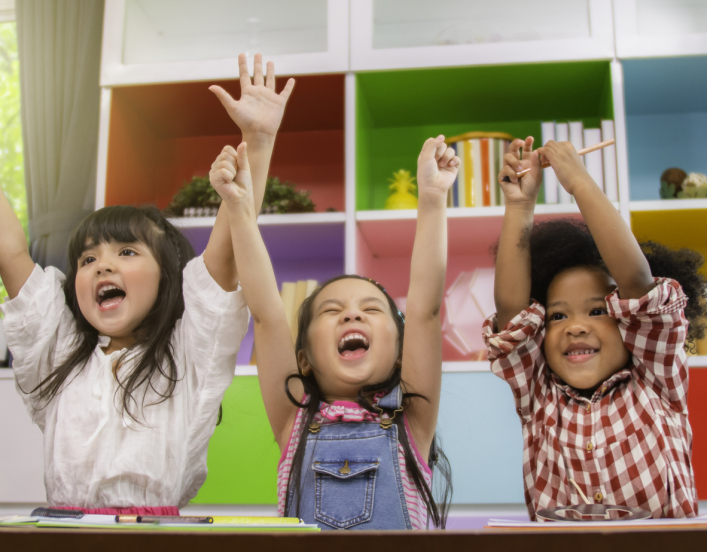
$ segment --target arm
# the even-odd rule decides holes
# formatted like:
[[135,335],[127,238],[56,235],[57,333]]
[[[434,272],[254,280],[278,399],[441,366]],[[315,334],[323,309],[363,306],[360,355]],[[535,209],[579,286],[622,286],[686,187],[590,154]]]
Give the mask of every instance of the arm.
[[[542,177],[538,154],[532,152],[533,138],[529,137],[524,140],[514,140],[504,158],[504,164],[499,174],[499,181],[505,197],[505,211],[496,262],[494,289],[494,298],[497,311],[497,330],[501,331],[512,318],[530,305],[531,277],[530,235],[533,224],[533,214]],[[531,171],[519,180],[516,173],[530,167]],[[520,155],[521,147],[523,154],[523,161]]]
[[559,143],[551,141],[538,150],[551,164],[561,184],[567,192],[573,195],[603,259],[619,290],[619,294],[622,299],[636,299],[644,296],[655,286],[648,262],[630,229],[618,212],[587,172],[574,147],[568,142]]
[[[258,361],[258,377],[268,418],[281,451],[286,447],[297,409],[288,399],[284,391],[284,383],[287,375],[298,372],[291,334],[271,263],[258,228],[245,142],[241,142],[232,166],[212,169],[209,180],[222,198],[227,211],[233,252],[236,263],[240,268],[239,275],[244,295],[255,324],[255,339]],[[292,394],[299,399],[304,394],[300,388]]]
[[[274,66],[272,62],[267,63],[267,76],[262,75],[262,55],[256,54],[254,62],[254,75],[252,84],[249,74],[245,54],[239,54],[239,66],[241,93],[241,99],[236,102],[222,87],[214,86],[209,88],[218,98],[230,116],[240,129],[243,135],[243,140],[248,146],[252,174],[255,209],[256,214],[260,212],[277,131],[281,122],[286,104],[294,85],[294,79],[289,79],[283,91],[279,94],[275,94],[275,81]],[[223,204],[219,209],[215,224],[204,254],[204,259],[210,274],[225,291],[232,291],[238,288],[238,275],[231,242],[227,210]],[[235,150],[227,145],[212,166],[212,170],[220,168],[224,162],[233,164],[235,157]]]
[[407,411],[416,443],[423,455],[427,456],[436,429],[441,389],[442,343],[440,312],[443,297],[447,259],[447,222],[446,211],[447,193],[456,176],[460,162],[453,149],[446,146],[443,135],[426,141],[418,159],[418,175],[419,197],[416,234],[411,263],[410,285],[408,290],[404,345],[402,360],[402,378],[409,384],[412,391],[423,394],[428,400],[413,400]]
[[27,239],[21,225],[3,192],[0,192],[0,276],[11,300],[16,297],[34,269],[35,265],[30,257],[27,244]]

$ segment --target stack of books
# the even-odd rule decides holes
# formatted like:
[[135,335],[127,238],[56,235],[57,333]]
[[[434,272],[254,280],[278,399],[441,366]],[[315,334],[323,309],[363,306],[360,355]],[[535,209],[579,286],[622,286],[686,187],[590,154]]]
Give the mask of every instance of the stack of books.
[[503,164],[503,156],[508,150],[510,144],[514,137],[506,133],[494,132],[471,132],[450,138],[445,142],[455,149],[461,163],[456,179],[448,194],[448,207],[483,207],[504,205],[503,196],[498,181],[498,175]]
[[[584,128],[583,123],[579,121],[565,122],[557,121],[541,122],[542,145],[553,139],[558,142],[570,141],[577,150],[611,139],[615,138],[614,120],[601,120],[601,128]],[[618,201],[618,184],[616,154],[616,147],[613,145],[584,155],[583,160],[590,175],[611,201]],[[550,204],[560,203],[565,204],[571,203],[573,199],[559,183],[553,169],[549,168],[543,170],[543,180],[545,203]]]

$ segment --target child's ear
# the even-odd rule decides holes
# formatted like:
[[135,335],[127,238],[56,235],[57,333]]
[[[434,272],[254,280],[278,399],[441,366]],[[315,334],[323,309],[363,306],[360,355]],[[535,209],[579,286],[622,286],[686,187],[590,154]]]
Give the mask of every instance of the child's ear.
[[307,376],[311,374],[312,370],[312,367],[310,363],[304,350],[300,350],[297,355],[297,359],[298,365],[300,372],[303,376]]

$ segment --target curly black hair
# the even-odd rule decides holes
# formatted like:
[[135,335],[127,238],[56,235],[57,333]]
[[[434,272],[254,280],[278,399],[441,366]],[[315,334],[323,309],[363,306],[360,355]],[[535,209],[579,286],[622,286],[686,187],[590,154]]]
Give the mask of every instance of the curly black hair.
[[[531,297],[545,306],[547,298],[547,291],[553,279],[560,273],[570,268],[580,266],[602,270],[609,273],[586,223],[575,219],[564,218],[535,223],[530,234],[531,272]],[[685,347],[691,350],[695,348],[695,343],[704,337],[707,324],[707,280],[699,271],[704,263],[704,258],[700,253],[686,248],[674,250],[655,242],[650,241],[639,244],[648,262],[653,276],[670,278],[679,282],[688,298],[685,315],[690,324]],[[497,255],[497,245],[493,253]]]

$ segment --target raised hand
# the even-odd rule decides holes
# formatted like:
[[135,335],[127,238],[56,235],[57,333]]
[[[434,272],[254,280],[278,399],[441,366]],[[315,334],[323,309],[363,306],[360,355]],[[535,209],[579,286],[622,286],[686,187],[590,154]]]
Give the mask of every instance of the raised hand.
[[234,206],[254,209],[253,202],[253,193],[251,175],[247,155],[247,144],[242,141],[237,150],[230,146],[226,145],[212,165],[209,175],[210,182],[230,210]]
[[246,55],[241,53],[238,57],[241,89],[241,96],[238,101],[234,100],[229,93],[219,86],[214,85],[209,88],[219,99],[231,118],[236,124],[244,135],[263,135],[267,137],[274,138],[281,123],[287,101],[296,82],[291,77],[280,94],[275,93],[275,81],[274,66],[273,62],[268,62],[265,77],[262,68],[262,54],[256,54],[254,60],[254,74],[252,83],[248,71]]
[[[524,140],[516,139],[510,144],[509,152],[505,154],[503,160],[504,164],[498,176],[500,185],[504,194],[506,204],[535,204],[542,180],[542,172],[538,153],[531,150],[535,138],[529,136]],[[516,173],[531,167],[531,171],[519,179]],[[507,176],[510,182],[504,181]]]
[[442,194],[446,195],[455,180],[461,160],[455,155],[455,150],[447,146],[444,141],[444,136],[440,136],[426,140],[418,158],[418,169],[417,173],[418,189],[418,196],[429,192]]

